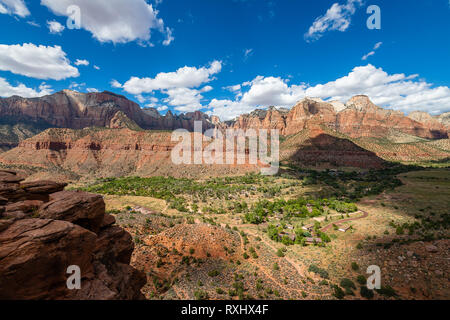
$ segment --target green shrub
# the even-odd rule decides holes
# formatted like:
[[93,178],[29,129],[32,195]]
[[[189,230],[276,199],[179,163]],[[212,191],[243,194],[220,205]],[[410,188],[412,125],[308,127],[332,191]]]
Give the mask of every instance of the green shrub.
[[340,283],[340,286],[343,288],[357,289],[356,288],[355,284],[351,280],[347,278],[343,278]]
[[396,297],[397,295],[397,294],[393,288],[391,286],[387,285],[385,286],[383,286],[379,289],[375,289],[376,292],[387,297]]
[[202,290],[196,290],[194,293],[194,295],[197,301],[198,300],[207,300],[209,297],[207,293],[208,292],[206,292]]
[[345,297],[345,293],[344,292],[339,286],[335,285],[333,285],[333,296],[334,296],[338,299],[343,299]]
[[209,272],[208,271],[208,276],[213,277],[215,277],[219,275],[221,273],[217,270],[213,270]]
[[216,293],[219,294],[224,294],[225,293],[223,289],[219,288],[216,288]]
[[313,264],[312,263],[308,269],[309,272],[312,272],[319,275],[320,276],[325,279],[329,279],[329,275],[327,271],[323,269],[318,267],[317,265]]
[[361,275],[358,275],[357,280],[357,282],[361,285],[365,285],[367,284],[367,280],[366,280],[365,276]]
[[361,286],[360,291],[361,296],[368,299],[372,299],[374,296],[374,294],[372,290],[370,290],[365,286]]

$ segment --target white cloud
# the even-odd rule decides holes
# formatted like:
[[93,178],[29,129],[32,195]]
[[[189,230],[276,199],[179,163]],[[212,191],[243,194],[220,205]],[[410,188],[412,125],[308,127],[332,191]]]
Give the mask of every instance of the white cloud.
[[141,95],[139,94],[140,95],[136,95],[136,99],[141,103],[143,103],[147,101],[147,99]]
[[305,84],[289,85],[287,80],[279,78],[258,76],[252,81],[243,84],[242,88],[250,87],[241,97],[237,94],[235,100],[221,100],[213,99],[208,106],[210,113],[218,116],[223,120],[230,120],[241,114],[250,112],[256,108],[272,106],[289,108],[305,97],[317,97],[326,100],[338,100],[344,102],[348,101],[352,96],[363,94],[368,95],[375,104],[408,113],[415,110],[420,110],[435,114],[450,111],[450,88],[443,86],[436,87],[432,84],[418,79],[418,75],[389,74],[381,68],[377,68],[370,64],[364,66],[355,67],[349,74],[334,81],[314,86],[310,86]]
[[335,3],[327,10],[326,14],[317,18],[304,36],[305,40],[310,41],[317,40],[322,37],[325,32],[335,30],[343,32],[347,30],[351,22],[351,18],[356,11],[357,7],[362,5],[363,0],[347,0],[346,4],[342,4]]
[[90,64],[89,61],[85,60],[78,59],[75,61],[75,65],[80,66],[80,65],[83,66],[88,66]]
[[375,44],[374,49],[375,50],[379,49],[383,43],[381,42],[379,42]]
[[203,93],[212,91],[213,89],[213,87],[208,85],[204,87],[199,91]]
[[31,88],[26,87],[24,84],[20,83],[16,86],[11,85],[6,79],[0,77],[0,97],[8,97],[16,95],[18,96],[27,98],[38,97],[51,94],[53,91],[49,85],[42,83],[39,87],[39,91]]
[[179,88],[194,88],[212,80],[211,76],[221,71],[222,65],[220,61],[213,61],[209,67],[203,67],[199,68],[186,66],[174,72],[164,73],[160,73],[154,78],[143,78],[131,77],[123,86],[124,90],[132,94],[151,93],[152,91]]
[[362,61],[363,59],[364,61],[368,59],[369,57],[374,55],[375,53],[375,51],[372,51],[362,57]]
[[0,14],[4,14],[15,15],[19,16],[23,18],[28,16],[31,14],[30,13],[26,5],[23,0],[0,0]]
[[202,93],[208,92],[214,89],[209,85],[199,88],[203,84],[213,80],[213,76],[221,71],[222,65],[221,61],[214,61],[207,66],[198,68],[196,67],[183,67],[174,72],[164,73],[159,73],[153,78],[143,78],[131,77],[123,86],[115,80],[111,81],[111,85],[116,88],[122,87],[126,92],[139,96],[145,93],[151,93],[155,91],[159,91],[168,96],[163,101],[169,105],[173,106],[175,110],[182,112],[192,112],[203,108],[201,102],[203,98]]
[[245,49],[244,52],[244,60],[247,60],[249,57],[253,55],[253,49]]
[[167,110],[169,108],[166,106],[161,106],[156,109],[160,112]]
[[282,106],[284,107],[291,106],[303,96],[305,85],[295,85],[289,86],[287,80],[284,80],[278,77],[265,77],[259,76],[250,82],[244,83],[244,86],[250,86],[249,90],[243,94],[241,101],[245,104],[257,107],[260,106],[266,107],[267,106]]
[[118,80],[113,79],[110,83],[111,87],[116,88],[122,88],[122,84],[117,81]]
[[377,50],[381,47],[382,43],[383,42],[380,42],[376,43],[372,51],[362,57],[363,62],[364,61],[368,59],[369,57],[374,55],[376,50]]
[[229,90],[227,91],[236,92],[234,93],[240,92],[241,88],[241,86],[242,85],[239,84],[235,85],[224,87],[224,89]]
[[171,45],[169,44],[175,40],[175,38],[173,36],[173,29],[172,29],[168,27],[166,29],[166,38],[163,42],[163,45],[166,46]]
[[69,85],[69,89],[81,89],[81,88],[86,86],[86,83],[79,83],[73,82]]
[[239,101],[225,100],[213,99],[207,107],[211,109],[207,113],[210,115],[214,115],[219,117],[223,121],[229,120],[233,119],[239,115],[253,111],[256,108],[253,106],[247,105]]
[[31,43],[20,45],[0,45],[0,70],[7,71],[17,74],[39,79],[47,79],[60,80],[72,77],[78,77],[79,73],[78,69],[70,65],[70,62],[67,58],[65,53],[60,46],[49,47],[43,45],[37,46]]
[[[54,13],[61,16],[68,16],[67,9],[70,5],[77,5],[81,11],[81,27],[92,33],[95,38],[101,42],[125,43],[137,40],[140,41],[149,42],[151,37],[151,30],[154,29],[164,34],[171,34],[172,30],[165,27],[162,19],[158,17],[158,11],[154,9],[152,5],[145,0],[46,0],[41,0],[41,4],[47,7]],[[169,35],[166,40],[166,45],[170,44],[173,39]]]
[[50,33],[55,34],[60,34],[64,31],[65,27],[60,23],[54,20],[52,21],[47,21],[47,25],[49,29]]
[[94,69],[99,70],[101,69],[99,66],[95,65],[94,66],[93,65]]
[[[257,108],[264,108],[270,106],[287,107],[291,107],[299,100],[304,97],[306,86],[304,84],[288,86],[288,80],[284,80],[279,77],[267,77],[257,76],[254,80],[226,88],[236,93],[236,100],[223,100],[213,99],[208,106],[211,110],[211,114],[217,115],[223,120],[231,120],[241,114],[250,112]],[[240,92],[247,87],[250,88],[244,93]]]
[[164,102],[174,107],[175,110],[182,112],[191,112],[199,110],[203,108],[201,101],[203,97],[198,90],[186,88],[174,88],[163,91],[168,95],[168,98],[164,99]]
[[85,90],[89,93],[94,93],[99,92],[99,90],[95,88],[88,88]]
[[403,111],[407,113],[416,110],[420,110],[435,114],[443,112],[450,111],[450,89],[445,86],[435,87],[430,83],[428,83],[423,80],[416,80],[419,75],[394,74],[390,75],[381,68],[377,68],[370,64],[366,66],[356,67],[346,76],[326,84],[309,88],[305,91],[307,96],[317,96],[325,99],[330,98],[334,100],[346,101],[353,96],[359,94],[364,94],[369,96],[373,102],[379,105]]
[[26,23],[34,27],[36,27],[40,28],[41,26],[41,25],[34,21],[27,21]]

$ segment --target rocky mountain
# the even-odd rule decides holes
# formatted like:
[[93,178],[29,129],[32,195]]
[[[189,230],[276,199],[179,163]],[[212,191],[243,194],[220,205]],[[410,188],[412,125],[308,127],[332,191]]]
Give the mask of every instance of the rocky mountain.
[[436,117],[439,122],[443,124],[443,125],[447,127],[448,131],[450,131],[450,112],[449,112],[441,114],[437,117]]
[[35,135],[48,128],[48,126],[44,124],[24,122],[22,123],[16,123],[7,117],[3,117],[5,118],[0,118],[0,152],[8,150],[18,145],[19,142]]
[[386,164],[385,160],[369,149],[363,148],[347,137],[341,135],[337,135],[327,128],[307,128],[296,134],[288,136],[281,144],[280,149],[280,158],[286,161],[297,163],[306,166],[310,166],[327,168],[332,167],[377,168],[381,168]]
[[388,136],[393,130],[422,138],[433,139],[443,139],[448,138],[447,128],[440,122],[426,113],[414,113],[408,117],[401,112],[384,109],[373,104],[367,96],[360,95],[352,98],[344,105],[336,101],[328,103],[316,98],[305,98],[297,104],[289,111],[272,108],[266,111],[260,111],[242,116],[228,124],[230,127],[246,129],[250,128],[259,129],[279,129],[282,135],[290,135],[295,134],[305,129],[323,125],[337,132],[345,134],[353,138],[368,137],[374,137],[379,138]]
[[[278,129],[282,135],[281,160],[299,162],[305,165],[346,166],[350,167],[375,168],[382,166],[385,161],[431,161],[448,158],[450,153],[447,122],[448,116],[434,117],[422,112],[415,112],[407,116],[400,112],[384,109],[373,104],[367,96],[355,96],[345,104],[335,101],[329,103],[317,98],[305,98],[289,110],[270,107],[266,110],[258,109],[249,114],[242,115],[235,120],[223,123],[215,116],[210,117],[200,112],[178,115],[169,112],[163,117],[154,109],[142,109],[136,104],[121,96],[106,92],[86,94],[66,90],[47,97],[32,99],[14,97],[0,100],[0,114],[11,123],[23,121],[32,126],[28,131],[20,130],[22,124],[8,124],[9,132],[16,133],[5,135],[0,129],[0,137],[4,149],[17,146],[11,150],[0,154],[0,164],[9,168],[26,167],[30,174],[43,171],[55,179],[77,179],[81,177],[101,177],[131,175],[149,176],[154,175],[189,177],[224,175],[258,170],[258,166],[194,165],[174,165],[171,159],[171,152],[177,143],[171,141],[171,129],[184,128],[192,131],[194,120],[203,121],[205,129],[213,127],[223,130],[228,128],[243,129]],[[47,126],[68,128],[51,128],[30,138],[28,137],[43,130]],[[31,178],[42,178],[41,174]]]
[[[171,130],[182,128],[192,131],[194,127],[194,121],[202,121],[204,130],[214,127],[209,116],[201,112],[197,112],[175,115],[169,111],[165,116],[160,115],[156,109],[143,109],[137,104],[120,95],[109,92],[95,93],[81,93],[69,90],[64,90],[54,94],[38,98],[24,98],[16,96],[8,98],[0,98],[0,119],[8,119],[11,126],[26,123],[34,125],[34,131],[39,131],[40,127],[51,128],[59,128],[82,129],[88,127],[106,127],[117,128],[119,120],[122,126],[134,128],[138,127],[148,130]],[[16,139],[2,139],[0,143],[13,145],[17,145]]]
[[59,175],[61,180],[76,179],[83,176],[91,177],[104,177],[134,175],[143,176],[172,176],[181,177],[214,176],[232,174],[238,174],[257,170],[258,166],[210,165],[177,165],[172,162],[171,155],[172,150],[179,143],[171,140],[172,132],[122,129],[90,128],[80,130],[52,128],[20,143],[18,147],[0,154],[0,161],[3,165],[30,168],[34,171],[53,171],[52,178],[56,179]]
[[[0,170],[0,275],[0,299],[29,300],[99,300],[140,299],[144,297],[139,290],[146,284],[146,275],[130,266],[131,255],[134,249],[134,244],[131,235],[123,229],[115,225],[115,217],[105,213],[105,204],[101,196],[78,191],[63,191],[65,184],[44,181],[24,183],[24,178],[15,172]],[[68,266],[78,266],[81,273],[81,290],[69,290],[67,286],[68,277],[74,272],[67,273]]]

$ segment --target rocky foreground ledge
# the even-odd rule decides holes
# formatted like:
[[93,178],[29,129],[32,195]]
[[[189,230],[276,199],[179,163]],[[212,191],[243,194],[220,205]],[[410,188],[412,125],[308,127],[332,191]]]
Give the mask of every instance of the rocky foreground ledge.
[[[64,191],[65,184],[46,181],[24,183],[24,177],[12,171],[0,170],[0,299],[86,299],[103,300],[126,299],[142,299],[141,288],[146,282],[145,275],[129,265],[134,246],[131,235],[121,228],[115,225],[115,217],[105,213],[105,204],[101,196],[77,191]],[[67,273],[67,268],[72,265],[79,266],[81,271],[81,290],[68,290],[67,279],[72,275]]]

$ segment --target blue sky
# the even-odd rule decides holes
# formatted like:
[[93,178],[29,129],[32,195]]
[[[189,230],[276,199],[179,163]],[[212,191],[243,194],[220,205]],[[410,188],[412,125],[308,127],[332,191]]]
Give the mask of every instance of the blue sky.
[[[125,95],[145,107],[154,107],[164,113],[171,109],[175,113],[199,110],[218,115],[225,120],[255,109],[269,106],[290,107],[306,95],[344,102],[354,94],[368,94],[376,104],[406,112],[421,110],[435,114],[450,111],[450,4],[448,0],[413,1],[327,0],[308,1],[304,0],[172,0],[0,0],[0,26],[3,30],[0,40],[0,96],[20,95],[28,97],[39,96],[69,88],[83,92],[108,90]],[[370,5],[378,5],[381,15],[381,29],[368,30],[366,22],[370,15],[366,11]],[[80,10],[80,29],[68,29],[67,7],[77,5]]]

